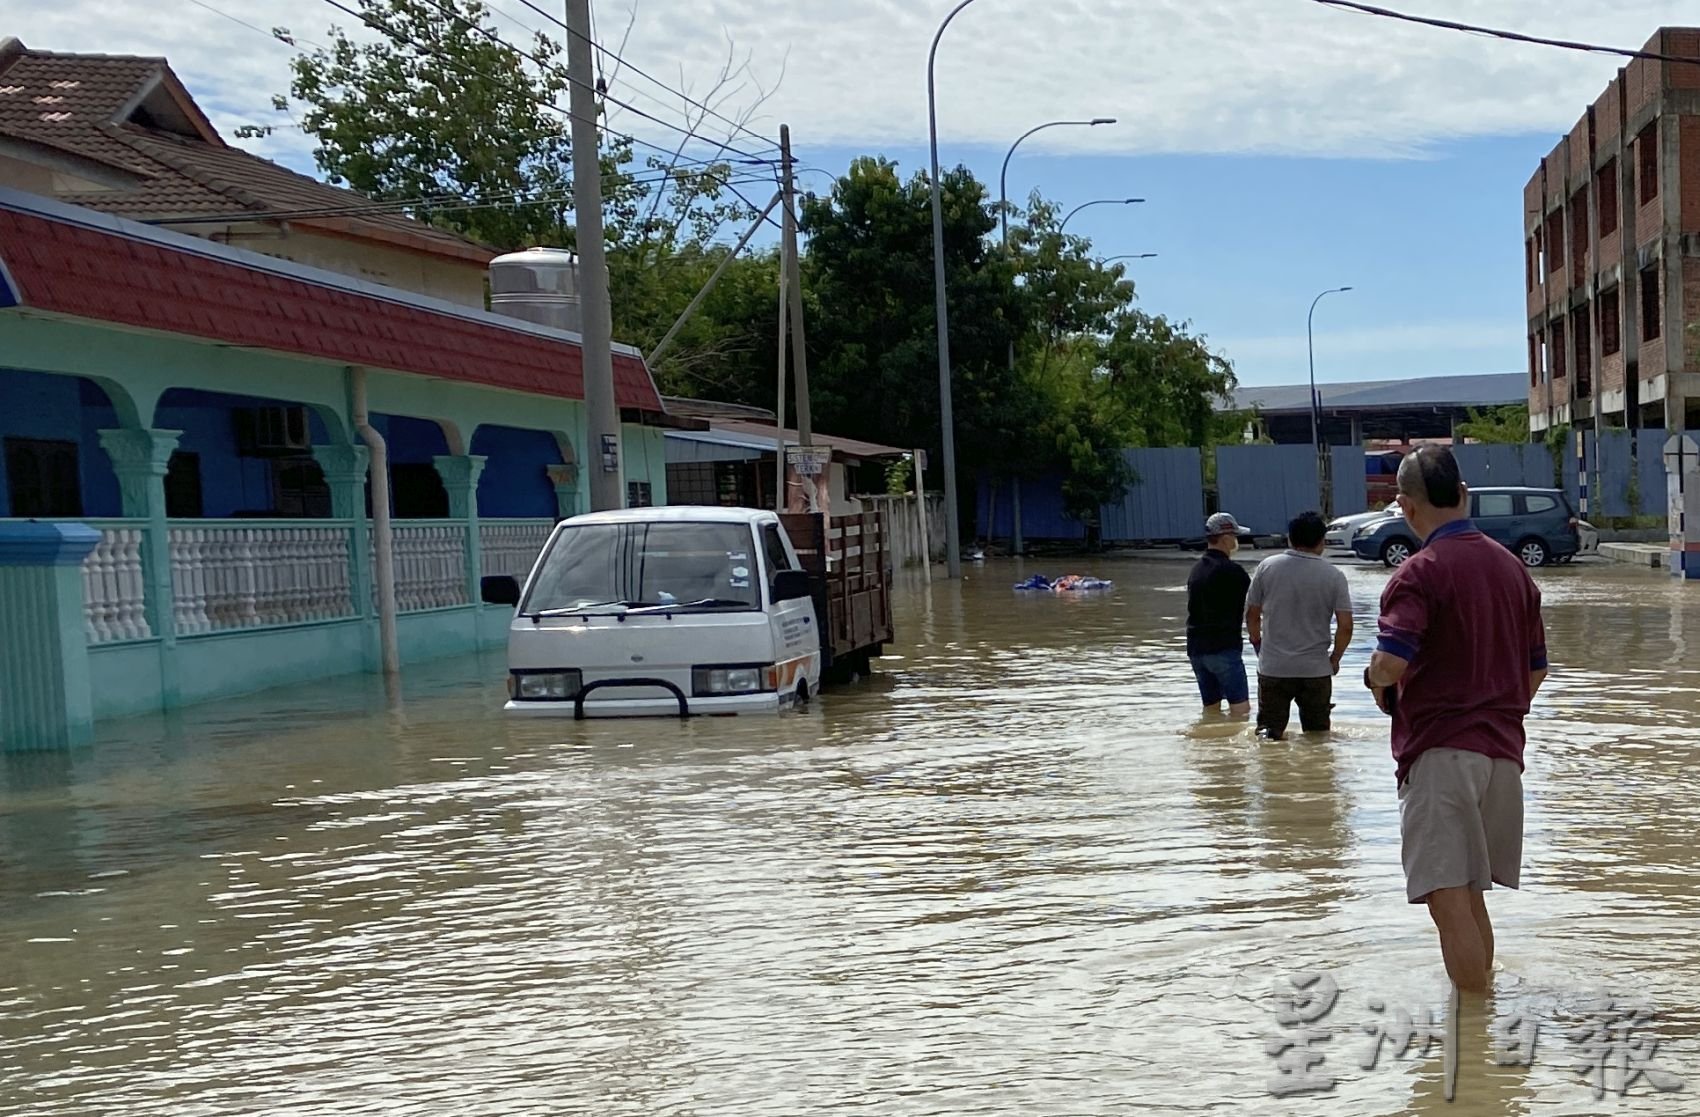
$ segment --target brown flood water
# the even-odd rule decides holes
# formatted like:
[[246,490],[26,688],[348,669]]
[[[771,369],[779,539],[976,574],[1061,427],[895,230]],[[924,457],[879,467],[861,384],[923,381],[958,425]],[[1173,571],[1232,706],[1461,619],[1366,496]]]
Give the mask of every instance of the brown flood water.
[[[898,607],[901,642],[876,677],[785,718],[572,724],[502,719],[500,655],[411,669],[402,708],[390,712],[370,678],[294,689],[155,721],[108,726],[97,749],[70,759],[9,757],[0,767],[0,1114],[440,1114],[734,1115],[1515,1114],[1700,1113],[1700,952],[1693,943],[1700,806],[1693,779],[1700,724],[1700,591],[1639,571],[1594,567],[1543,571],[1554,674],[1532,717],[1524,891],[1493,893],[1501,971],[1494,1005],[1464,1012],[1457,1102],[1444,1102],[1439,1047],[1361,1066],[1372,997],[1393,1010],[1442,1010],[1446,986],[1426,914],[1404,903],[1386,724],[1357,689],[1382,572],[1353,569],[1360,633],[1343,671],[1332,735],[1260,744],[1241,727],[1202,722],[1180,644],[1184,564],[1068,563],[1117,580],[1114,593],[1077,600],[1013,594],[1009,584],[1038,567],[980,565],[965,584],[906,582]],[[1600,992],[1650,1001],[1660,1066],[1689,1082],[1686,1092],[1658,1093],[1645,1078],[1601,1103],[1570,1065],[1579,1054],[1567,1035]],[[1268,1092],[1277,981],[1325,970],[1341,990],[1318,1046],[1333,1092],[1281,1099]],[[1540,1021],[1532,1067],[1493,1064],[1489,1018],[1521,1008]]]

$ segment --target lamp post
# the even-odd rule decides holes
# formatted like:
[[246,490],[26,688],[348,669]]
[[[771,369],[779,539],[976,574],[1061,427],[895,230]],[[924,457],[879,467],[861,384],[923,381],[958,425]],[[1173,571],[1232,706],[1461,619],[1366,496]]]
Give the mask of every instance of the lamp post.
[[961,577],[961,562],[957,499],[945,265],[944,257],[942,200],[937,137],[935,63],[940,40],[952,20],[975,0],[960,0],[939,25],[929,49],[927,80],[929,137],[931,166],[930,184],[933,236],[937,344],[940,388],[940,412],[942,440],[947,562],[947,576],[953,579]]
[[1002,248],[1007,254],[1008,248],[1008,232],[1007,173],[1010,161],[1017,149],[1026,139],[1043,130],[1059,126],[1098,126],[1118,123],[1115,118],[1099,117],[1088,120],[1060,120],[1048,122],[1035,127],[1022,134],[1011,146],[1003,162],[1000,174],[1000,214],[1002,218]]
[[[1059,120],[1040,124],[1022,134],[1009,148],[1000,171],[1000,216],[1002,252],[1008,257],[1008,232],[1007,171],[1011,160],[1017,149],[1026,139],[1045,129],[1061,126],[1095,126],[1117,123],[1114,118],[1099,117],[1086,120]],[[1022,555],[1024,547],[1020,493],[1020,479],[1018,475],[1011,483],[1011,516],[1012,520],[1011,549],[1015,555]],[[1007,366],[1013,377],[1015,366],[1015,344],[1012,336],[1008,346]]]
[[1077,206],[1066,215],[1058,228],[1059,234],[1065,230],[1067,225],[1072,218],[1083,210],[1093,206],[1110,204],[1125,205],[1139,204],[1145,202],[1144,198],[1126,198],[1124,199],[1100,199],[1086,202]]
[[1122,260],[1135,260],[1157,258],[1159,253],[1142,253],[1138,254],[1125,254],[1108,257],[1099,262],[1102,264],[1107,264]]
[[1323,500],[1325,517],[1332,516],[1331,492],[1324,492],[1324,465],[1319,432],[1320,424],[1319,403],[1316,389],[1314,359],[1314,340],[1313,325],[1316,306],[1327,295],[1352,291],[1351,285],[1322,291],[1314,298],[1307,315],[1307,349],[1309,356],[1310,403],[1313,453],[1318,477],[1319,495]]

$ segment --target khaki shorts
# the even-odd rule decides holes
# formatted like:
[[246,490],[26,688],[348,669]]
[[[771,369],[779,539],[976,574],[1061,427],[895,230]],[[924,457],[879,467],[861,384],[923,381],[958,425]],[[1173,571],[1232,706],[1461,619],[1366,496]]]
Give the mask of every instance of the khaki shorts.
[[1454,748],[1434,748],[1419,754],[1399,791],[1403,864],[1410,903],[1422,903],[1431,892],[1441,888],[1468,887],[1487,892],[1495,884],[1514,889],[1519,888],[1523,814],[1521,770],[1514,761]]

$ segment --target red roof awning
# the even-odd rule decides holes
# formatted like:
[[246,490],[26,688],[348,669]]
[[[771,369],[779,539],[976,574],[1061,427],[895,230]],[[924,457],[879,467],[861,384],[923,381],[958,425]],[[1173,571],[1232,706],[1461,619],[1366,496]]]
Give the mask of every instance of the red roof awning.
[[[462,311],[404,291],[393,292],[324,272],[7,191],[0,191],[0,280],[8,274],[18,303],[26,308],[127,327],[178,334],[221,343],[569,399],[583,399],[582,351],[569,336],[471,309]],[[615,395],[619,407],[663,414],[665,409],[646,365],[633,351],[614,354]]]

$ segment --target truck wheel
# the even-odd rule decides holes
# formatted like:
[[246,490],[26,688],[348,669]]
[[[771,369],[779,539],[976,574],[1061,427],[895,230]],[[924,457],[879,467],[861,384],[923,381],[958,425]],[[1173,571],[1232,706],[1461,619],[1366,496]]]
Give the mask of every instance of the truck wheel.
[[1390,540],[1383,545],[1381,552],[1381,560],[1388,568],[1396,568],[1400,566],[1411,557],[1412,549],[1408,541],[1398,538]]

